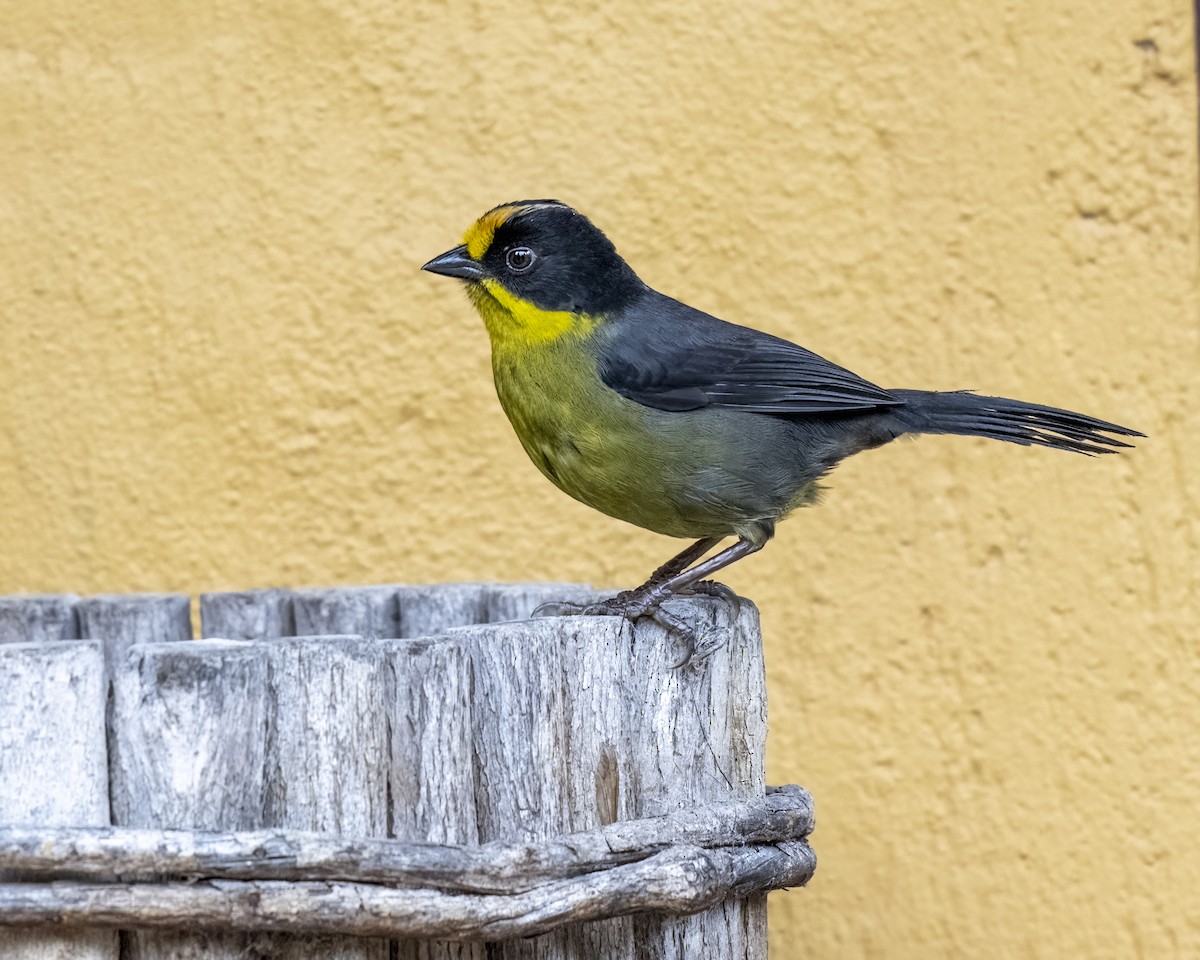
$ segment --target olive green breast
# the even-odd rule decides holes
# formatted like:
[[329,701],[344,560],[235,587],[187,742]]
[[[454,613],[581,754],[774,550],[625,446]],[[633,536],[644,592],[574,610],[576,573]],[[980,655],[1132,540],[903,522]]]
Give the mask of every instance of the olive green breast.
[[568,335],[534,348],[506,349],[504,344],[493,343],[493,371],[499,399],[526,452],[541,472],[567,494],[609,515],[663,534],[680,537],[739,536],[764,521],[773,521],[795,505],[801,478],[782,468],[771,452],[782,440],[782,424],[769,418],[712,410],[668,412],[646,407],[620,395],[601,380],[586,338]]
[[576,313],[544,310],[515,296],[493,281],[484,281],[467,288],[491,339],[494,378],[500,402],[529,457],[544,475],[570,496],[611,516],[662,534],[679,537],[746,536],[757,541],[769,537],[772,522],[813,497],[816,477],[801,454],[795,425],[778,418],[728,409],[706,408],[690,411],[662,411],[628,399],[606,385],[598,372],[596,336],[610,320]]

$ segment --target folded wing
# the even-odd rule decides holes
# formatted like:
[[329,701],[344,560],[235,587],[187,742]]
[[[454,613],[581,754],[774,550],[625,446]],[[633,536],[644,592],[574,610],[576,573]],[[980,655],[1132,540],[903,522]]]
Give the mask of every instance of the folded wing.
[[600,374],[605,383],[620,394],[646,406],[668,411],[685,411],[714,406],[778,415],[859,411],[902,405],[902,399],[806,349],[766,333],[731,324],[650,290],[644,298],[601,331]]

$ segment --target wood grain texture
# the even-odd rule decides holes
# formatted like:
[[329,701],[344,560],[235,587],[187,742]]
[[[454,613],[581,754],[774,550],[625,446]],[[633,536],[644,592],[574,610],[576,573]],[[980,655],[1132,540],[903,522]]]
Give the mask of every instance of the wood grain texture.
[[201,594],[199,602],[201,637],[246,640],[261,640],[294,635],[295,629],[291,591],[279,589],[262,589],[238,592],[219,592]]
[[379,585],[363,587],[343,587],[297,590],[292,593],[295,632],[296,636],[357,635],[373,638],[397,638],[400,634],[400,617],[397,585]]
[[183,641],[192,639],[189,598],[185,595],[167,594],[130,594],[126,595],[100,595],[80,600],[76,606],[80,637],[98,639],[104,644],[105,660],[111,679],[123,663],[126,652],[132,645]]
[[400,624],[399,637],[416,638],[437,635],[451,628],[482,623],[487,619],[487,594],[491,586],[479,583],[452,583],[414,586],[401,586],[397,588]]
[[366,837],[388,835],[387,772],[388,736],[382,651],[379,644],[359,637],[299,637],[281,639],[266,645],[269,673],[269,703],[264,812],[266,825]]
[[[624,621],[612,618],[548,618],[495,624],[456,631],[472,659],[474,686],[472,725],[476,773],[476,801],[480,840],[537,840],[611,823],[619,802],[615,791],[597,789],[596,779],[609,773],[609,763],[601,766],[606,744],[622,740],[621,697],[612,695],[612,684],[622,678],[621,651],[627,644],[628,628]],[[494,947],[492,956],[506,960],[587,956],[606,959],[633,957],[630,921],[624,918],[554,931],[536,939],[513,941]],[[535,601],[524,591],[506,595],[526,605]],[[609,692],[606,698],[592,696],[598,683]]]
[[[104,723],[106,692],[103,653],[97,641],[0,644],[0,823],[105,827],[109,823],[107,753]],[[6,930],[0,933],[0,955],[7,960],[117,960],[117,938],[112,931],[31,932]],[[22,875],[0,870],[0,880],[12,880]]]
[[[378,643],[358,637],[300,637],[280,639],[267,645],[269,674],[269,703],[264,816],[265,825],[360,837],[387,837],[388,825],[388,730],[382,650]],[[256,952],[283,960],[385,960],[388,953],[386,940],[350,940],[340,938],[279,935],[253,945]]]
[[43,642],[79,638],[79,629],[75,609],[79,598],[72,594],[38,595],[0,597],[0,644]]
[[505,583],[484,585],[484,619],[478,622],[493,623],[523,620],[531,617],[536,609],[543,604],[551,602],[585,603],[602,598],[604,594],[585,584],[573,583]]
[[[264,795],[265,727],[268,716],[268,669],[266,645],[224,640],[202,640],[184,643],[139,644],[130,648],[124,662],[114,675],[112,793],[114,822],[128,826],[206,829],[251,829],[261,825]],[[241,960],[249,943],[244,935],[229,933],[139,932],[127,936],[123,956],[128,960],[152,960],[199,956],[222,960]]]
[[[697,633],[697,654],[685,667],[673,668],[678,659],[678,642],[653,622],[638,621],[631,646],[632,666],[623,695],[631,714],[633,803],[628,816],[653,816],[708,801],[757,798],[765,793],[766,691],[758,610],[746,600],[736,621],[728,604],[705,598],[672,601],[666,608],[684,618]],[[739,900],[727,900],[694,917],[638,917],[634,924],[634,938],[648,945],[646,956],[682,960],[694,957],[765,957],[767,952],[766,899],[762,894]]]
[[[470,658],[460,641],[441,639],[399,640],[381,644],[386,664],[390,737],[391,835],[399,840],[424,841],[428,844],[461,844],[463,850],[476,850],[479,838],[472,731],[473,684]],[[486,951],[482,944],[406,940],[394,943],[394,960],[483,960]],[[462,591],[436,591],[433,601],[418,605],[423,629],[445,619],[448,613],[476,615],[481,595],[474,585],[463,585]],[[421,846],[423,853],[447,851],[446,847]],[[401,615],[404,622],[408,598],[401,592]]]

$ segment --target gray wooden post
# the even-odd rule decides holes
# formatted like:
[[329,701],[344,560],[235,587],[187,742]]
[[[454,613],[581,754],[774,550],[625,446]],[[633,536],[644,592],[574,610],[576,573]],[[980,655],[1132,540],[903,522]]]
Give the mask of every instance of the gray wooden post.
[[[555,618],[475,627],[469,649],[473,659],[475,692],[473,720],[480,840],[534,840],[604,825],[615,820],[622,805],[618,752],[627,735],[621,699],[611,696],[613,683],[623,681],[631,632],[624,621],[612,618]],[[551,932],[529,940],[506,942],[493,948],[498,959],[588,957],[606,960],[635,957],[631,919],[618,918]],[[600,682],[609,697],[596,690]]]
[[[729,624],[727,606],[707,599],[669,603],[672,612],[689,611],[687,618],[715,650],[679,670],[672,667],[678,652],[659,626],[642,620],[635,628],[625,693],[637,785],[625,817],[657,816],[708,801],[749,799],[765,793],[766,690],[758,610],[746,600],[737,621]],[[634,924],[635,940],[656,944],[655,958],[734,957],[765,958],[767,953],[766,894],[726,902],[692,917],[637,917]]]
[[495,623],[522,620],[531,617],[535,609],[545,603],[553,601],[583,603],[598,599],[604,595],[586,585],[571,583],[512,583],[486,585],[484,591],[484,614],[478,623]]
[[328,588],[299,590],[293,592],[293,605],[295,621],[296,636],[355,635],[377,638],[394,638],[400,636],[400,620],[397,587],[388,585],[369,587]]
[[[641,815],[654,815],[705,801],[761,796],[764,792],[765,684],[756,610],[747,602],[737,622],[729,625],[727,606],[714,600],[699,599],[677,602],[670,608],[698,624],[710,654],[678,670],[679,645],[652,622],[633,626],[617,618],[551,618],[478,627],[458,632],[472,658],[474,683],[472,707],[478,819],[481,841],[542,838]],[[694,957],[719,958],[766,957],[765,909],[761,898],[727,903],[695,916],[670,920],[617,918],[497,947],[502,957]]]
[[[476,791],[471,722],[473,695],[470,660],[461,643],[447,638],[394,641],[383,645],[387,682],[388,724],[390,731],[389,779],[391,798],[391,836],[401,840],[446,844],[476,845],[479,841],[475,800]],[[395,960],[485,960],[484,945],[407,940],[395,942]],[[424,618],[446,617],[448,611],[460,611],[481,595],[475,585],[462,585],[462,591],[437,590],[433,600],[421,609]],[[402,623],[406,605],[401,597]]]
[[[107,826],[109,822],[107,765],[104,722],[106,693],[103,654],[97,642],[73,642],[0,644],[0,823],[46,826]],[[1,931],[0,954],[7,960],[117,960],[117,938],[113,931]]]
[[201,637],[246,640],[260,640],[295,635],[291,592],[283,589],[263,589],[240,592],[221,592],[201,594],[199,602]]
[[513,584],[456,583],[446,584],[324,588],[293,591],[271,589],[203,594],[200,598],[201,636],[234,639],[269,639],[283,636],[358,635],[381,638],[433,636],[455,627],[528,618],[536,607],[549,600],[587,601],[600,596],[593,588],[578,584],[517,583]]
[[[277,640],[268,644],[270,708],[267,739],[264,825],[359,837],[388,836],[388,734],[382,650],[380,644],[357,637],[304,637]],[[269,949],[262,943],[256,944],[256,950],[277,960],[386,960],[387,940],[282,936],[271,937]]]
[[79,598],[71,594],[0,597],[0,643],[25,643],[74,639],[79,637],[79,625],[74,611]]
[[79,637],[103,641],[106,665],[111,678],[124,661],[126,651],[134,644],[191,640],[190,600],[186,595],[166,594],[130,594],[126,595],[105,595],[86,598],[78,602],[76,609],[79,622]]
[[[267,651],[265,645],[223,640],[204,640],[185,643],[142,644],[131,647],[114,675],[112,798],[114,822],[123,826],[234,830],[258,827],[263,811],[264,731],[267,718]],[[218,933],[181,933],[173,932],[136,932],[129,937],[127,955],[135,960],[155,960],[191,956],[240,960],[245,956],[246,935]]]
[[400,624],[399,637],[413,638],[437,635],[451,628],[486,622],[486,585],[478,583],[453,583],[416,586],[401,586],[397,588]]

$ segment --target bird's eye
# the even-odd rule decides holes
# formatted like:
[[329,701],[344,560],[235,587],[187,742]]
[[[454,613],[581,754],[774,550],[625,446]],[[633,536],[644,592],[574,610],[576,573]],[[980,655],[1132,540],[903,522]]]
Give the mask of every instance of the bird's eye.
[[524,247],[515,247],[507,251],[505,259],[507,267],[512,271],[518,273],[527,271],[534,263],[536,256],[531,249]]

